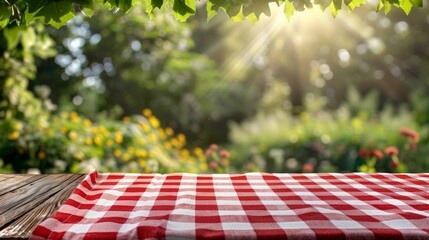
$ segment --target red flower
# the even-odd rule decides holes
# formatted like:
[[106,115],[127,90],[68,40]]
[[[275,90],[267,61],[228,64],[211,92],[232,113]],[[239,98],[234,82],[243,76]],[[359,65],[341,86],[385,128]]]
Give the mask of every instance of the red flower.
[[229,151],[225,150],[221,150],[223,151],[220,151],[220,156],[223,158],[229,158],[230,156],[230,155]]
[[391,166],[394,170],[395,169],[399,166],[399,161],[393,161],[391,162]]
[[307,163],[303,165],[303,172],[309,173],[314,171],[314,168],[312,164],[308,163]]
[[385,154],[389,156],[396,155],[398,155],[399,151],[395,146],[389,146],[391,147],[387,147],[385,150]]
[[371,156],[376,156],[378,160],[379,159],[382,159],[384,155],[383,154],[380,150],[372,150],[371,152]]
[[213,154],[213,150],[209,148],[210,149],[207,149],[205,153],[207,157],[209,157]]
[[408,148],[409,146],[409,149],[413,151],[416,150],[417,146],[417,144],[415,143],[409,143]]
[[368,150],[362,149],[360,150],[359,151],[359,156],[363,158],[369,157],[370,156],[370,152]]
[[414,142],[416,143],[418,142],[420,137],[419,138],[419,134],[415,131],[407,128],[400,128],[400,130],[399,130],[401,134],[409,138]]
[[211,144],[209,147],[209,149],[213,150],[211,151],[216,151],[218,149],[218,145],[216,144]]
[[218,163],[214,161],[210,162],[210,167],[213,169],[217,169],[218,167]]

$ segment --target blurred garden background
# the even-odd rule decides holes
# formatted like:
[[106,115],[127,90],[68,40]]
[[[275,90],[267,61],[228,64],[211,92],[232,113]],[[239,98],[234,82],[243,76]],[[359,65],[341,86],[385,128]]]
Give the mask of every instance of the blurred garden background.
[[353,13],[342,12],[334,19],[329,12],[322,13],[319,8],[295,14],[289,22],[275,5],[271,5],[271,17],[262,17],[257,23],[232,21],[223,13],[208,21],[204,9],[200,10],[185,23],[180,23],[170,14],[157,14],[151,20],[140,4],[126,14],[99,8],[91,18],[77,17],[58,30],[37,23],[33,29],[17,26],[0,30],[0,48],[3,54],[0,61],[0,173],[25,173],[29,171],[42,173],[87,172],[94,167],[101,172],[161,172],[229,173],[254,171],[277,172],[429,172],[429,22],[429,6],[413,10],[409,16],[397,8],[387,15],[373,11],[377,6],[368,0],[367,6],[355,9]]

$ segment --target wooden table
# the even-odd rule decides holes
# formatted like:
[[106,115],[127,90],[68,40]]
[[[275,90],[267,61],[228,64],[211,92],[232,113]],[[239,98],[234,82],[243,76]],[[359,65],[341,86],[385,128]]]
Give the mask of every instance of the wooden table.
[[19,239],[28,238],[35,227],[42,221],[57,211],[59,207],[71,194],[75,188],[83,179],[86,174],[47,174],[41,175],[19,174],[0,174],[0,238],[15,239]]

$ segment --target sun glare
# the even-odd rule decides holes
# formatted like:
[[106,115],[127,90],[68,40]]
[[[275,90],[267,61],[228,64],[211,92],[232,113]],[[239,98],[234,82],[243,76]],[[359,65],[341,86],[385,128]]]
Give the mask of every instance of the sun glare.
[[[208,55],[217,54],[225,49],[233,49],[223,53],[228,56],[220,67],[221,77],[215,86],[209,85],[205,86],[208,91],[218,88],[221,88],[236,81],[242,80],[246,78],[245,74],[254,66],[258,68],[262,68],[265,62],[264,60],[266,52],[275,44],[276,40],[280,40],[283,38],[294,38],[293,40],[297,45],[301,45],[305,44],[306,38],[315,34],[321,29],[326,33],[334,31],[334,27],[335,21],[328,10],[323,12],[318,8],[310,9],[303,12],[296,12],[288,22],[284,12],[284,5],[270,4],[271,16],[261,15],[259,21],[253,24],[249,21],[237,22],[232,23],[228,18],[223,24],[222,30],[229,32],[228,37],[224,38],[205,50]],[[283,57],[279,52],[278,58]]]

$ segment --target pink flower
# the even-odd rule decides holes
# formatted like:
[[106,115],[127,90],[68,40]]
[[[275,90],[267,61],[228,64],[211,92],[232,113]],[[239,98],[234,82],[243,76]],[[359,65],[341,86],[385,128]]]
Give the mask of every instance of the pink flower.
[[398,155],[399,151],[395,146],[389,146],[391,147],[387,147],[385,150],[385,154],[389,156],[396,155]]
[[393,160],[390,165],[391,165],[392,168],[395,169],[399,166],[399,161],[397,161]]
[[218,149],[218,145],[216,144],[211,144],[209,147],[209,149],[213,150],[211,151],[216,151]]
[[312,164],[308,163],[307,163],[303,165],[303,172],[309,173],[314,171],[314,168]]
[[362,149],[360,150],[359,151],[359,155],[360,157],[365,158],[369,156],[370,156],[370,152],[368,150]]
[[399,130],[401,134],[407,137],[413,141],[415,143],[417,143],[418,142],[420,137],[419,138],[419,134],[415,131],[407,128],[400,128],[400,130]]
[[217,169],[218,167],[218,163],[214,161],[210,162],[210,167],[213,169]]
[[221,152],[220,150],[220,156],[223,158],[229,158],[230,156],[230,152],[226,150],[222,150]]
[[209,157],[213,154],[213,150],[209,148],[210,149],[207,149],[205,153],[207,157]]
[[376,149],[377,150],[372,150],[371,152],[371,156],[376,156],[378,160],[379,159],[382,159],[384,155],[383,154],[381,151]]

